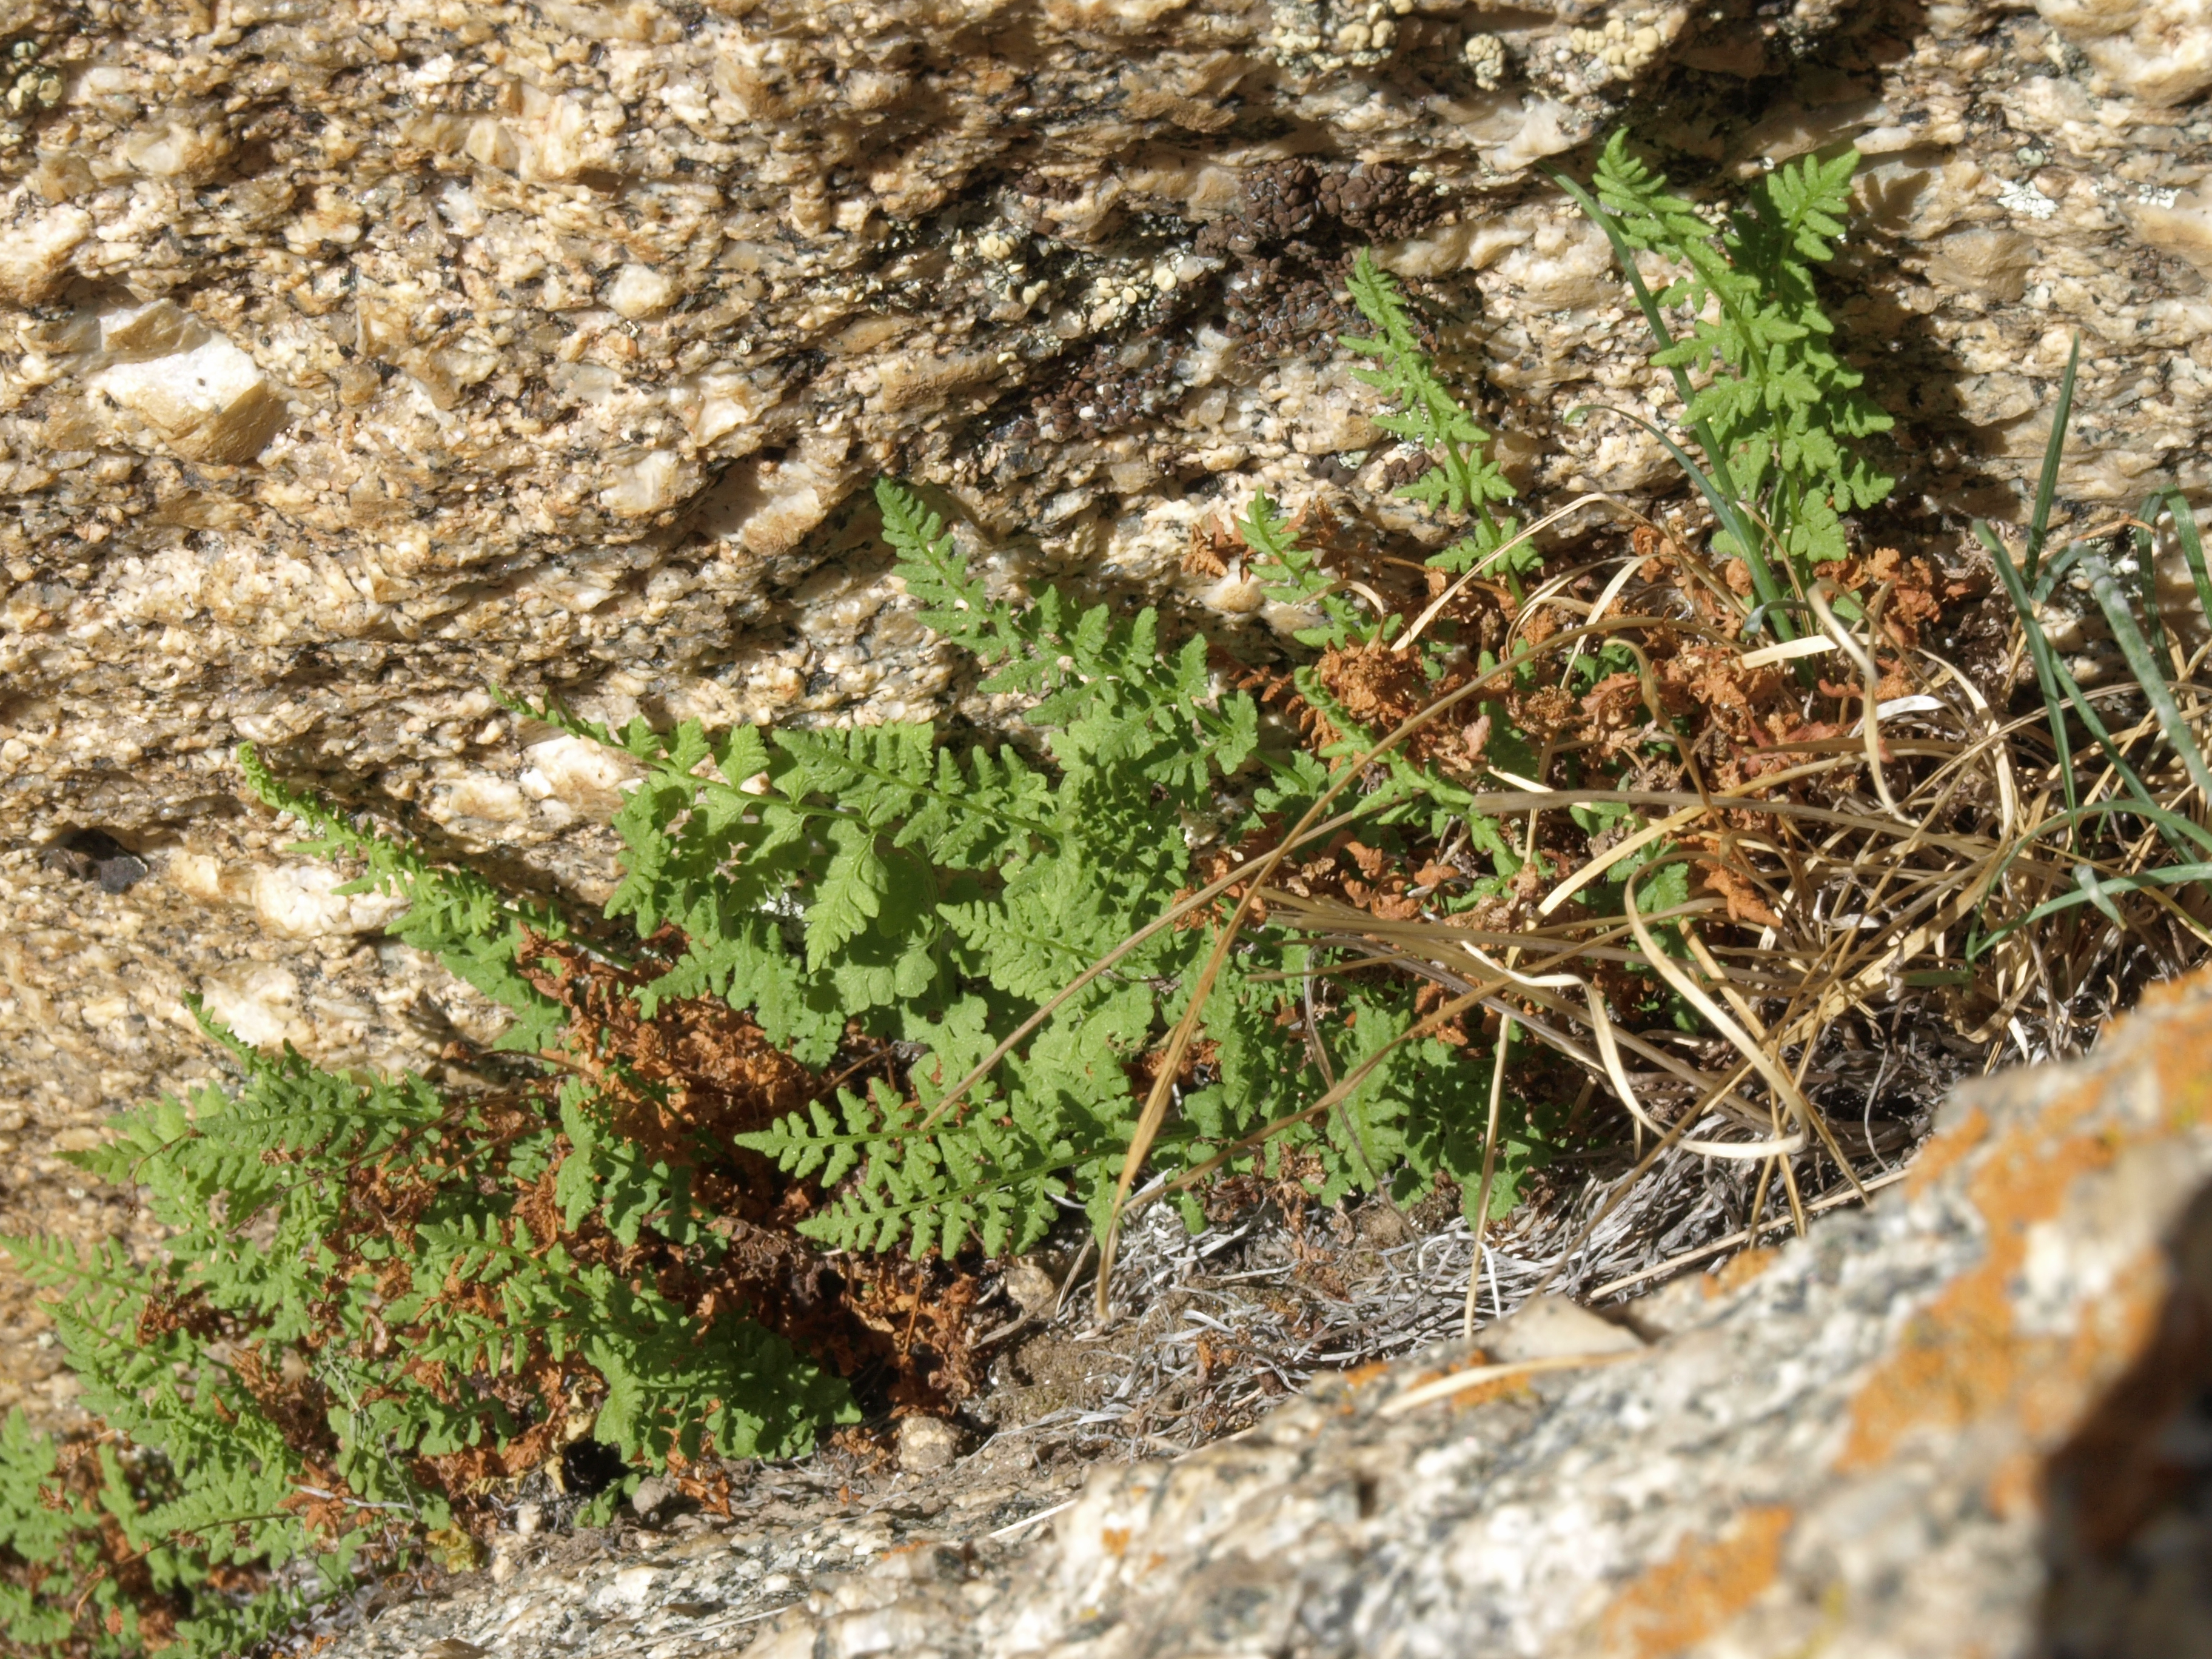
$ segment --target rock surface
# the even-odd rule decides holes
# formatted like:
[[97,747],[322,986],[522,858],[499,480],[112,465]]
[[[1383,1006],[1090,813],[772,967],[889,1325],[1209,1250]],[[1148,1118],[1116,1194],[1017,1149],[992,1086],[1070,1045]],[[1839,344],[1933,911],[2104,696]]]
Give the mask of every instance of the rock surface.
[[[612,1655],[941,1656],[2178,1656],[2212,1648],[2212,976],[2167,988],[2082,1063],[2014,1073],[1961,1091],[1906,1184],[1778,1251],[1759,1251],[1626,1308],[1620,1325],[1566,1304],[1529,1304],[1466,1349],[1318,1386],[1244,1435],[1173,1462],[1096,1471],[1078,1502],[1025,1528],[974,1522],[924,1485],[881,1505],[872,1560],[857,1571],[763,1578],[757,1529],[703,1534],[665,1559],[544,1569],[391,1611],[322,1650],[328,1659],[419,1653]],[[981,1455],[951,1471],[971,1484],[991,1467]]]
[[[560,690],[594,716],[817,720],[985,714],[881,579],[864,486],[885,469],[936,484],[1003,580],[1069,580],[1229,626],[1266,628],[1250,584],[1186,573],[1182,551],[1264,484],[1293,503],[1433,534],[1386,496],[1392,463],[1334,338],[1343,258],[1371,242],[1430,307],[1445,361],[1502,433],[1502,455],[1540,507],[1590,485],[1681,505],[1665,456],[1624,422],[1559,423],[1580,403],[1666,406],[1601,243],[1539,174],[1626,118],[1686,183],[1723,190],[1767,163],[1850,138],[1867,155],[1862,220],[1831,290],[1847,348],[1899,420],[1901,493],[1881,534],[1949,534],[1960,511],[2015,511],[2074,329],[2086,342],[2066,498],[2077,512],[2131,501],[2153,482],[2212,483],[2212,129],[2203,106],[2212,27],[2186,0],[1838,6],[1823,0],[1502,10],[1442,0],[15,0],[0,10],[0,1225],[123,1232],[127,1210],[72,1191],[58,1158],[115,1108],[208,1071],[178,997],[196,988],[240,1029],[339,1064],[460,1066],[490,1012],[431,965],[378,939],[375,907],[343,900],[237,793],[234,742],[404,822],[428,842],[591,902],[606,890],[619,765],[497,709],[486,686]],[[2,1280],[0,1402],[64,1407],[19,1283]],[[142,879],[72,843],[94,829],[148,869]]]
[[[362,918],[274,890],[305,879],[239,800],[229,745],[252,738],[285,770],[403,817],[436,848],[495,855],[588,899],[601,888],[619,767],[501,713],[485,688],[557,689],[598,716],[840,721],[957,710],[966,691],[881,578],[864,487],[885,470],[939,485],[1004,580],[1062,576],[1234,626],[1265,628],[1250,584],[1184,572],[1182,552],[1257,488],[1422,538],[1435,532],[1386,498],[1393,459],[1334,341],[1343,259],[1366,243],[1419,291],[1449,367],[1498,427],[1508,469],[1547,507],[1587,486],[1680,501],[1666,456],[1625,422],[1560,422],[1580,403],[1665,406],[1603,243],[1540,175],[1626,118],[1686,183],[1723,191],[1769,163],[1850,139],[1868,155],[1860,222],[1831,293],[1847,348],[1900,420],[1900,495],[1882,534],[1949,533],[1962,510],[2014,510],[2075,328],[2087,341],[2066,500],[2124,504],[2159,480],[2202,485],[2212,400],[2212,129],[2199,102],[2212,27],[2182,0],[2091,5],[1582,4],[1505,11],[1441,0],[16,0],[0,15],[0,840],[42,846],[96,826],[154,866],[119,913],[163,986],[202,983],[244,953],[273,969],[258,997],[319,1054],[428,1054],[412,981],[363,1024],[316,1006],[329,957]],[[201,1066],[167,989],[148,1002],[67,952],[9,967],[0,1093],[34,1111],[39,1141]],[[0,934],[73,932],[107,908],[50,894],[18,863],[0,900]]]

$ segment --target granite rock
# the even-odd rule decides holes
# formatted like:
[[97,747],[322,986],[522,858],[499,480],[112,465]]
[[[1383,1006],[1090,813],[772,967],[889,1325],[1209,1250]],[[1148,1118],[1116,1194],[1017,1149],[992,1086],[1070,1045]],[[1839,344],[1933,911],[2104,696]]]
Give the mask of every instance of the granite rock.
[[[287,771],[399,816],[441,850],[487,852],[589,897],[607,876],[602,822],[624,780],[620,767],[501,713],[487,688],[561,691],[594,715],[738,722],[987,714],[883,578],[864,486],[886,471],[936,485],[1000,580],[1061,580],[1264,634],[1249,584],[1184,571],[1182,553],[1263,484],[1297,505],[1368,518],[1417,545],[1439,533],[1386,496],[1392,457],[1339,348],[1343,260],[1364,244],[1416,286],[1449,362],[1499,429],[1508,469],[1547,507],[1589,486],[1688,513],[1664,453],[1626,422],[1561,424],[1575,404],[1664,405],[1603,244],[1540,175],[1626,118],[1686,177],[1716,183],[1847,139],[1866,154],[1863,220],[1833,289],[1845,343],[1901,422],[1903,489],[1884,533],[1948,537],[1963,511],[2014,511],[2074,329],[2088,342],[2064,496],[2078,507],[2129,501],[2156,481],[2199,485],[2212,391],[2211,128],[2179,70],[2212,36],[2186,4],[1708,7],[1656,3],[1498,12],[1442,0],[723,0],[466,3],[451,0],[16,0],[0,19],[9,82],[0,138],[0,826],[20,845],[100,828],[186,893],[255,890],[270,871],[264,823],[241,819],[230,744],[252,738]],[[267,908],[220,899],[175,974],[195,981]],[[112,1071],[114,1104],[194,1063],[174,1048]]]

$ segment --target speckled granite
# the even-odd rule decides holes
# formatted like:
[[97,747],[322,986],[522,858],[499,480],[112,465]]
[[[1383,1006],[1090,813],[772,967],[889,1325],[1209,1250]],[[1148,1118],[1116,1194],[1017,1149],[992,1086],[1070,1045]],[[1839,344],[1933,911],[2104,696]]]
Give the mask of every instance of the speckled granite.
[[[1590,484],[1680,507],[1665,457],[1624,422],[1559,423],[1580,403],[1663,406],[1602,246],[1539,176],[1624,118],[1693,185],[1849,139],[1866,152],[1862,221],[1831,290],[1846,343],[1899,422],[1900,492],[1879,534],[1946,538],[1966,512],[2016,514],[2072,330],[2086,339],[2067,507],[2094,511],[2172,479],[2203,489],[2212,417],[2212,27],[2196,3],[1577,4],[1515,11],[1440,0],[15,0],[0,9],[0,1224],[127,1231],[128,1210],[76,1191],[58,1157],[114,1107],[208,1071],[177,998],[195,987],[240,1028],[343,1064],[433,1066],[489,1012],[428,964],[379,939],[376,906],[337,899],[264,815],[240,804],[227,753],[239,738],[456,850],[589,901],[606,890],[619,766],[499,713],[485,685],[559,689],[595,715],[834,720],[944,712],[988,717],[882,580],[864,486],[887,468],[936,485],[1004,580],[1055,577],[1259,631],[1249,586],[1183,571],[1182,550],[1261,485],[1317,510],[1364,514],[1419,542],[1424,526],[1381,500],[1390,465],[1333,337],[1341,258],[1367,242],[1421,295],[1445,359],[1499,428],[1508,468],[1547,507]],[[20,1286],[0,1282],[0,1402],[66,1410]],[[1811,1532],[1688,1506],[1726,1562]],[[2065,1580],[2092,1601],[2194,1559],[2186,1551]],[[146,866],[141,878],[70,841],[95,828]],[[1790,1273],[1848,1249],[1839,1226]]]
[[846,1571],[786,1572],[776,1597],[762,1588],[759,1542],[744,1529],[684,1556],[514,1580],[384,1613],[322,1650],[325,1657],[749,1653],[760,1659],[919,1656],[1284,1659],[1486,1655],[1606,1659],[1851,1654],[1854,1659],[2172,1656],[2212,1650],[2212,978],[2198,976],[2128,1020],[2086,1062],[2009,1074],[1961,1091],[1906,1186],[1778,1251],[1760,1251],[1631,1306],[1635,1334],[1566,1304],[1528,1307],[1481,1336],[1501,1375],[1460,1348],[1316,1387],[1243,1436],[1171,1462],[1103,1469],[1020,1548],[944,1507]]
[[[1899,428],[1903,489],[1880,534],[1948,537],[1964,510],[2013,511],[2073,328],[2088,338],[2069,499],[2124,502],[2156,479],[2203,483],[2212,346],[2203,22],[2180,4],[1635,6],[1498,11],[1437,0],[940,0],[454,3],[451,0],[16,0],[0,29],[0,836],[23,846],[97,826],[146,853],[174,899],[289,882],[237,795],[229,746],[254,738],[287,769],[387,807],[441,847],[497,853],[587,894],[605,875],[603,820],[620,774],[499,714],[485,687],[558,688],[599,715],[820,720],[979,710],[882,577],[863,486],[887,469],[936,484],[1007,580],[1053,575],[1264,632],[1249,585],[1183,571],[1183,550],[1262,483],[1291,501],[1427,533],[1384,494],[1390,464],[1334,338],[1342,259],[1370,242],[1431,307],[1445,359],[1499,425],[1508,468],[1546,505],[1585,486],[1680,497],[1664,454],[1625,422],[1559,422],[1579,403],[1660,404],[1604,246],[1540,176],[1618,119],[1631,121],[1684,179],[1716,179],[1850,138],[1867,154],[1864,226],[1837,271],[1833,308]],[[257,949],[302,984],[317,971],[301,935],[262,933],[271,904],[215,902],[160,948],[179,983]],[[161,1014],[128,1060],[92,1031],[111,1105],[198,1064]],[[102,996],[40,967],[0,1029],[34,1030],[41,998]],[[301,1005],[304,1040],[346,1048],[352,1028]]]

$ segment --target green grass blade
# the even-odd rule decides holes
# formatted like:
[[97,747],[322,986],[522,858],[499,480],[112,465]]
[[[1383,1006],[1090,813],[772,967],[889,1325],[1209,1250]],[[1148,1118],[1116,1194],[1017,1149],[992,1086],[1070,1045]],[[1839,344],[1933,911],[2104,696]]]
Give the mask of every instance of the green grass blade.
[[2127,809],[2155,819],[2166,811],[2159,805],[2109,732],[2076,680],[2054,651],[2052,659],[2055,675],[2062,691],[2135,799],[2127,805]]
[[2131,612],[2110,564],[2100,555],[2087,554],[2081,562],[2089,577],[2093,592],[2134,675],[2163,726],[2171,743],[2203,799],[2212,806],[2212,770],[2196,740],[2194,732],[2184,718],[2171,690]]
[[[2163,492],[2166,509],[2172,514],[2178,541],[2189,569],[2201,609],[2209,625],[2212,623],[2212,576],[2209,576],[2200,532],[2192,509],[2179,489]],[[2146,511],[2147,520],[2155,526],[2155,511]]]
[[2212,858],[2212,832],[2166,807],[2147,808],[2136,799],[2112,799],[2088,804],[2071,814],[2054,815],[2007,854],[1999,867],[2000,873],[2035,840],[2062,825],[2069,816],[2078,823],[2122,815],[2143,817],[2172,836],[2194,844],[2193,852],[2199,858]]
[[2154,659],[2164,659],[2167,654],[2166,635],[2157,596],[2155,539],[2153,532],[2142,526],[2155,523],[2158,496],[2153,495],[2140,516],[2142,521],[2132,532],[2137,560],[2136,585],[2148,642]]
[[2075,332],[2068,363],[2062,379],[2059,398],[2040,473],[2024,560],[2025,580],[2032,586],[2035,580],[2052,507],[2076,380],[2080,352],[2080,335]]
[[1986,934],[1977,934],[1966,944],[1966,957],[1969,962],[1978,959],[2005,938],[2062,912],[2103,899],[2101,910],[2113,895],[2122,895],[2154,887],[2172,887],[2212,880],[2212,863],[2199,861],[2144,871],[2133,877],[2096,878],[2093,886],[2081,884],[2077,869],[2077,888],[2041,903],[2027,914],[2003,924]]
[[2057,658],[2034,614],[2033,604],[2020,571],[2014,566],[2000,539],[1984,521],[1976,520],[1973,528],[1991,555],[2001,580],[2014,607],[2036,674],[2052,732],[2058,773],[2069,816],[2079,810],[2073,770],[2070,742],[2065,727],[2064,702],[2059,689]]
[[[1607,405],[1589,404],[1570,411],[1565,418],[1571,424],[1595,409],[1601,409],[1638,424],[1657,441],[1697,485],[1709,506],[1739,544],[1749,550],[1757,547],[1752,526],[1736,501],[1662,428],[1635,412]],[[1788,641],[1797,637],[1786,612],[1793,596],[1781,588],[1766,561],[1755,555],[1747,560],[1759,605],[1758,611],[1779,640]]]
[[[2033,614],[2033,599],[2063,447],[2078,368],[2080,342],[2077,333],[2062,383],[2059,402],[2046,447],[2022,568],[2014,569],[1998,538],[1979,520],[1975,531],[1992,552],[2001,577],[2020,617],[2049,714],[2069,812],[2079,805],[2070,771],[2070,747],[2064,732],[2063,702],[2069,702],[2141,805],[2154,812],[2162,811],[2101,722],[2091,704],[2043,635]],[[2085,568],[2102,573],[2101,586],[2094,573],[2091,584],[2139,683],[2174,733],[2175,747],[2210,802],[2212,775],[2185,723],[2106,562],[2086,550],[2070,544],[2066,556],[2077,556]],[[2172,829],[2161,823],[2160,833],[2176,848]]]

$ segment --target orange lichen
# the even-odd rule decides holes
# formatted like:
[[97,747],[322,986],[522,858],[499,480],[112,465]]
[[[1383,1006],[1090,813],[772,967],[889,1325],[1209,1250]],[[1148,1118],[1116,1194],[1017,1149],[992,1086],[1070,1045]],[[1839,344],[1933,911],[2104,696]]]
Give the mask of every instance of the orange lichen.
[[[1486,1366],[1492,1363],[1490,1356],[1482,1350],[1470,1350],[1463,1358],[1437,1369],[1424,1369],[1406,1376],[1404,1392],[1424,1387],[1458,1373]],[[1480,1381],[1468,1382],[1468,1389],[1470,1392],[1483,1386]],[[1454,1395],[1450,1398],[1456,1401],[1461,1395]],[[1377,1366],[1376,1370],[1387,1370],[1387,1366]]]
[[1741,1251],[1707,1279],[1705,1289],[1708,1297],[1717,1297],[1732,1292],[1758,1278],[1780,1260],[1780,1252],[1775,1249],[1760,1246]]
[[1945,1127],[1932,1137],[1917,1156],[1905,1183],[1908,1194],[1916,1197],[1931,1188],[1941,1177],[1980,1145],[1989,1131],[1990,1119],[1979,1106],[1974,1106],[1953,1124]]
[[[2095,1396],[2152,1337],[2166,1278],[2148,1257],[2084,1316],[2070,1338],[2022,1331],[2013,1304],[2014,1285],[2025,1263],[2031,1229],[2059,1215],[2077,1180],[2110,1166],[2129,1146],[2178,1130],[2197,1120],[2212,1090],[2212,1027],[2201,1021],[2160,1019],[2156,1035],[2140,1031],[2135,1049],[2150,1061],[2130,1079],[2118,1066],[2101,1068],[1990,1143],[1986,1119],[1978,1109],[1923,1152],[1913,1185],[1923,1192],[1976,1152],[1965,1192],[1989,1230],[1984,1259],[1946,1287],[1908,1326],[1899,1347],[1883,1361],[1852,1401],[1850,1429],[1837,1467],[1846,1471],[1879,1466],[1916,1432],[1953,1431],[2000,1413],[2010,1415],[2032,1448],[2048,1448],[2073,1431]],[[2162,1123],[2129,1123],[2112,1108],[2134,1092],[2143,1068],[2154,1073]],[[2000,1469],[1990,1493],[1993,1503],[2017,1500],[2018,1474]]]
[[2193,974],[2176,980],[2155,982],[2145,988],[2132,1014],[2122,1018],[2136,1019],[2203,999],[2207,983],[2206,975]]
[[1522,1375],[1475,1380],[1446,1397],[1445,1405],[1454,1410],[1469,1408],[1499,1399],[1528,1395],[1534,1390],[1529,1376]]
[[2021,1423],[2032,1441],[2046,1447],[2072,1434],[2081,1420],[2089,1394],[2104,1390],[2130,1357],[2148,1353],[2157,1340],[2161,1311],[2173,1280],[2167,1251],[2154,1246],[2144,1249],[2113,1274],[2110,1286],[2081,1310],[2077,1322],[2056,1363],[2039,1365],[2023,1377],[2019,1411]]
[[2041,1459],[2027,1449],[2016,1449],[2003,1458],[1986,1484],[1984,1494],[1991,1511],[2002,1519],[2010,1520],[2033,1515],[2038,1507],[2042,1469]]
[[2018,1330],[2009,1290],[2025,1257],[2028,1229],[2057,1213],[2076,1177],[2109,1164],[2115,1150],[2106,1136],[2076,1135],[2046,1139],[2046,1135],[2087,1114],[2102,1096],[2094,1086],[2051,1107],[2041,1122],[2013,1130],[1991,1150],[1969,1183],[1970,1198],[1989,1226],[1989,1247],[1982,1263],[1954,1280],[1908,1324],[1900,1346],[1876,1370],[1852,1401],[1851,1425],[1838,1468],[1864,1469],[1885,1462],[1900,1442],[1918,1430],[1951,1431],[2014,1405],[2027,1362],[2031,1341]]
[[[2206,1065],[2212,1060],[2212,1042],[2202,1042],[2160,1047],[2156,1051],[2160,1092],[2165,1126],[2169,1132],[2179,1133],[2201,1123],[2212,1104],[2212,1075],[2207,1074]],[[2203,1037],[2203,1020],[2191,1032]],[[2188,982],[2202,983],[2201,975]]]
[[1603,1652],[1640,1659],[1657,1659],[1682,1651],[1719,1630],[1746,1608],[1776,1579],[1786,1537],[1796,1515],[1787,1505],[1766,1505],[1744,1510],[1718,1539],[1687,1540],[1666,1560],[1645,1571],[1615,1598],[1602,1616]]

